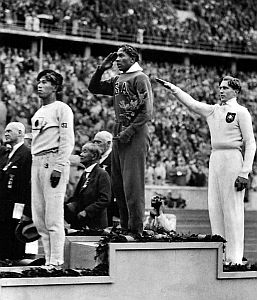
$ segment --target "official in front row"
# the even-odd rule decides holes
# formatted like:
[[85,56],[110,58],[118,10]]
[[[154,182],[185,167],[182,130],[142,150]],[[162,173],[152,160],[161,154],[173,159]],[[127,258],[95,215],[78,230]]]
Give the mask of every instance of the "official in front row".
[[101,156],[101,152],[98,145],[88,142],[82,147],[81,158],[81,163],[84,164],[85,168],[76,188],[73,196],[69,199],[65,205],[65,221],[70,224],[72,229],[81,229],[85,228],[96,229],[102,229],[108,227],[107,214],[107,208],[110,202],[111,196],[111,187],[110,178],[107,172],[99,166],[99,161]]
[[15,229],[21,218],[25,218],[30,219],[31,215],[31,169],[32,159],[30,149],[24,145],[25,126],[19,122],[10,122],[5,129],[5,143],[11,147],[1,146],[0,151],[0,259],[22,259],[25,254],[25,244],[16,239],[15,233]]
[[[113,140],[113,136],[110,132],[106,131],[100,131],[95,134],[95,135],[93,139],[93,143],[98,145],[101,151],[101,156],[99,164],[100,167],[107,171],[111,179],[111,160]],[[110,204],[107,209],[108,222],[108,226],[113,227],[111,226],[115,226],[119,224],[119,211],[116,199],[114,197],[113,191],[112,194]]]

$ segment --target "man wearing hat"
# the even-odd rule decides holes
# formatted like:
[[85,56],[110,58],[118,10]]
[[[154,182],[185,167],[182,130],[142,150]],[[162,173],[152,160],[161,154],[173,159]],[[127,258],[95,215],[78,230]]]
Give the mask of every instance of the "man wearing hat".
[[[153,96],[150,81],[147,75],[143,73],[139,63],[139,55],[136,49],[129,45],[125,44],[118,48],[117,52],[111,53],[107,56],[95,72],[89,84],[89,89],[92,93],[97,94],[112,95],[116,118],[115,122],[113,135],[112,162],[112,183],[113,191],[119,207],[121,227],[125,233],[129,232],[133,235],[140,235],[143,230],[143,226],[145,207],[145,163],[150,141],[149,132],[147,122],[151,120],[153,109]],[[112,77],[107,80],[101,80],[103,73],[112,67],[115,60],[120,73],[116,76]]]
[[60,74],[52,70],[44,70],[37,75],[37,89],[42,105],[32,118],[32,136],[31,151],[33,156],[32,169],[32,214],[33,220],[38,232],[41,236],[45,254],[46,266],[55,267],[61,266],[64,261],[64,243],[65,239],[64,224],[64,198],[69,176],[69,159],[74,147],[73,114],[71,108],[65,103],[58,101],[62,88],[63,77]]
[[21,259],[25,254],[25,244],[16,239],[15,232],[16,227],[20,219],[30,219],[31,215],[31,187],[30,183],[31,177],[31,161],[32,163],[30,149],[24,145],[25,126],[19,122],[11,122],[6,126],[4,135],[6,145],[10,146],[10,148],[1,148],[0,167],[0,259]]
[[[110,132],[106,131],[100,131],[96,133],[92,142],[98,145],[101,151],[101,156],[99,164],[99,166],[106,170],[111,178],[111,160],[112,144],[113,136]],[[111,201],[110,204],[107,209],[108,221],[108,226],[112,226],[118,222],[119,222],[119,213],[117,203],[112,193]]]

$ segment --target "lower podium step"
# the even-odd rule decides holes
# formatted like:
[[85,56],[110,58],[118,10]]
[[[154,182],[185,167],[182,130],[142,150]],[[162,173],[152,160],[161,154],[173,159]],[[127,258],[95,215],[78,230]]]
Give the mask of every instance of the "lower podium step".
[[66,237],[65,246],[64,267],[67,268],[71,268],[75,269],[77,268],[82,269],[86,268],[93,269],[95,266],[95,262],[96,248],[98,244],[97,242],[100,240],[100,236],[68,236]]
[[95,242],[73,242],[70,247],[70,253],[69,264],[68,262],[69,267],[74,269],[78,268],[80,269],[87,268],[91,269],[95,267],[95,259],[97,243]]

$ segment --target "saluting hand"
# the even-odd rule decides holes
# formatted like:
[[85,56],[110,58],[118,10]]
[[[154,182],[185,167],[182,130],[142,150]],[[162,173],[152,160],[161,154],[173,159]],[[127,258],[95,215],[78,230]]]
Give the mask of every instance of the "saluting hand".
[[113,65],[113,64],[117,57],[117,53],[115,52],[113,52],[109,54],[103,61],[101,65],[101,69],[104,70],[110,69]]

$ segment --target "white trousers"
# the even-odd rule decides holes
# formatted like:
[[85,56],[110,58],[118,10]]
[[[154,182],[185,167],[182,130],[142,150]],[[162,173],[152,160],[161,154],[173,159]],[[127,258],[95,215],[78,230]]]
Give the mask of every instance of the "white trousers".
[[50,153],[45,155],[33,157],[32,168],[32,183],[32,219],[41,237],[45,255],[46,265],[60,265],[64,263],[64,245],[65,241],[64,222],[64,199],[69,173],[69,165],[65,166],[61,175],[60,181],[56,187],[52,189],[50,182],[50,178],[58,153]]
[[238,192],[234,186],[235,181],[242,167],[243,160],[241,152],[239,150],[233,149],[226,150],[222,149],[223,150],[214,150],[210,156],[209,171],[208,196],[208,205],[212,234],[216,234],[225,238],[227,242],[225,253],[225,260],[234,263],[242,264],[244,245],[244,190]]

